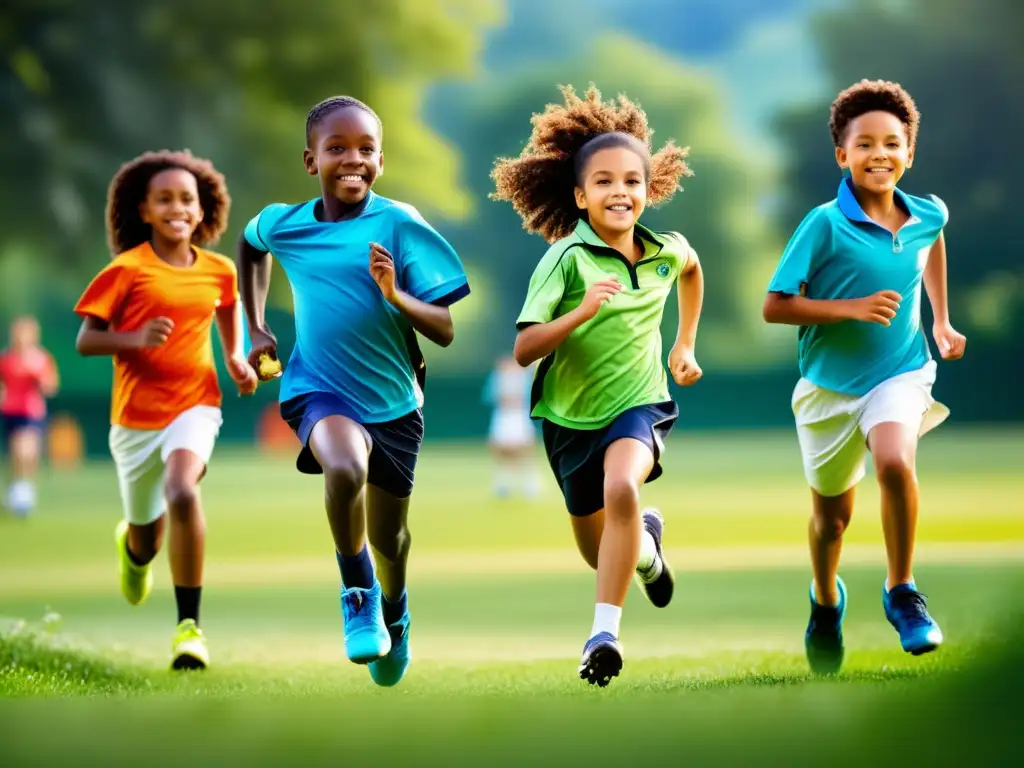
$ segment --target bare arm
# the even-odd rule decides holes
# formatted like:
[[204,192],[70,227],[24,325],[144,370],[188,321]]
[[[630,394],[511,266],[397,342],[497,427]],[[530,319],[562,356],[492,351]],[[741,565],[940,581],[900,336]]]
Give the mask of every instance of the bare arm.
[[240,360],[243,356],[242,312],[240,302],[237,301],[229,307],[220,307],[216,310],[215,318],[225,358],[230,359],[235,358]]
[[677,295],[679,311],[679,324],[675,343],[691,349],[695,346],[697,330],[701,314],[704,294],[704,278],[701,264],[695,252],[691,250],[691,254],[684,269],[680,272],[677,289]]
[[[120,332],[109,330],[108,323],[94,316],[84,318],[76,340],[76,349],[81,356],[91,356],[116,355],[125,351],[139,349],[146,345],[144,341],[144,331]],[[167,328],[168,334],[171,328]]]
[[550,354],[567,339],[572,332],[589,319],[582,305],[556,319],[546,323],[540,323],[528,326],[518,333],[514,347],[514,356],[519,366],[526,367]]
[[454,339],[454,326],[449,307],[424,302],[400,290],[396,290],[391,302],[409,321],[415,330],[439,346],[446,347],[450,345]]
[[772,292],[767,295],[763,307],[763,316],[766,322],[802,326],[832,324],[852,318],[848,300],[829,300],[811,299],[800,296]]
[[270,283],[272,260],[268,252],[260,250],[251,245],[243,234],[239,239],[237,250],[237,266],[239,278],[239,287],[242,306],[251,329],[262,329],[266,327],[265,312]]
[[935,325],[944,325],[949,323],[947,283],[947,261],[944,234],[940,232],[939,237],[931,248],[927,264],[922,277],[932,310]]

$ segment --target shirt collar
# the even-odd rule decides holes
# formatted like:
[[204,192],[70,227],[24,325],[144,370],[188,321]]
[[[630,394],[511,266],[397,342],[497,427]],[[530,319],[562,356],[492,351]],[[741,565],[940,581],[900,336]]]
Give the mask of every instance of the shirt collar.
[[[850,220],[877,225],[863,210],[854,193],[852,178],[845,174],[840,183],[837,195],[838,205],[842,213]],[[897,199],[901,205],[911,217],[904,226],[920,221],[914,214],[908,196],[897,187],[894,191]]]
[[[600,239],[585,219],[580,218],[574,229],[574,233],[583,243],[600,248],[610,248],[607,243]],[[660,250],[665,245],[665,241],[658,235],[638,222],[635,225],[635,233],[647,244],[651,244]]]

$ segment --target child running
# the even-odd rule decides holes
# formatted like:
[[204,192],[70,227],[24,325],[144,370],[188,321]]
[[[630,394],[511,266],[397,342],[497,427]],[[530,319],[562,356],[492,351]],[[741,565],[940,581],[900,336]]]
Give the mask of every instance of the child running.
[[678,334],[667,363],[676,383],[688,387],[703,375],[693,353],[703,296],[703,275],[697,255],[680,233],[655,233],[638,222],[647,205],[668,202],[689,170],[684,160],[687,152],[670,142],[652,157],[646,113],[624,96],[607,104],[592,85],[581,100],[571,88],[562,88],[566,101],[534,117],[531,139],[518,158],[498,160],[493,173],[497,199],[510,201],[528,229],[552,243],[534,271],[520,317],[514,357],[523,367],[541,359],[533,390],[532,416],[541,420],[546,453],[565,500],[580,553],[597,574],[597,602],[591,635],[584,647],[578,674],[593,685],[605,686],[622,668],[622,650],[618,638],[622,609],[634,571],[653,605],[667,607],[673,595],[674,578],[662,555],[663,519],[656,509],[640,510],[639,487],[659,477],[664,440],[679,413],[669,396],[662,356],[661,323],[665,303],[677,281],[680,312]]
[[536,432],[530,417],[531,366],[525,369],[518,364],[513,356],[502,356],[496,363],[485,384],[484,401],[493,408],[488,441],[495,462],[494,491],[497,498],[506,498],[517,488],[528,498],[534,498],[539,491],[535,463]]
[[800,378],[791,397],[805,473],[814,504],[808,531],[813,575],[810,591],[811,614],[804,641],[811,670],[822,675],[839,671],[844,655],[842,625],[847,607],[847,590],[838,574],[842,537],[852,517],[855,487],[864,475],[866,451],[871,452],[880,489],[888,571],[881,595],[884,613],[899,635],[904,650],[915,655],[933,651],[944,639],[915,583],[911,568],[919,506],[915,462],[918,439],[945,419],[949,411],[931,397],[937,369],[921,326],[921,284],[927,292],[934,315],[932,334],[943,360],[960,359],[967,340],[950,325],[947,301],[946,254],[943,230],[948,220],[947,208],[937,197],[921,198],[905,194],[896,185],[913,162],[920,115],[910,95],[896,83],[864,80],[841,92],[831,106],[830,128],[838,164],[844,173],[836,198],[810,211],[791,238],[768,289],[763,311],[766,322],[797,325]]
[[58,372],[52,357],[40,344],[40,331],[38,322],[31,315],[15,318],[10,327],[10,347],[0,352],[0,414],[10,466],[10,483],[6,496],[6,506],[17,517],[29,516],[36,504],[36,490],[35,483],[42,447],[47,409],[46,400],[56,394],[59,383]]
[[114,259],[90,283],[74,309],[83,319],[76,346],[81,355],[112,355],[114,367],[110,448],[117,470],[125,519],[115,529],[122,592],[130,604],[140,605],[151,592],[153,580],[150,564],[160,549],[168,517],[171,537],[170,562],[179,619],[172,643],[172,669],[204,669],[210,662],[206,638],[198,626],[205,544],[205,522],[198,485],[205,474],[222,421],[220,392],[209,330],[216,319],[228,371],[242,395],[254,392],[257,376],[244,359],[235,267],[229,259],[196,246],[216,242],[226,227],[230,202],[224,179],[209,162],[184,152],[146,153],[122,166],[109,187],[106,225]]
[[355,98],[341,95],[316,104],[307,116],[304,161],[307,174],[319,177],[320,195],[304,203],[269,205],[248,223],[239,244],[241,291],[250,331],[250,360],[263,379],[273,377],[278,345],[264,318],[272,255],[286,272],[294,301],[296,343],[282,374],[280,414],[298,434],[302,447],[297,460],[298,472],[324,475],[326,508],[342,583],[341,600],[346,655],[353,663],[368,664],[371,677],[379,686],[396,686],[411,663],[406,568],[410,545],[407,517],[424,426],[421,410],[426,371],[416,332],[445,348],[453,342],[454,328],[449,307],[470,292],[467,278],[455,250],[411,206],[376,195],[371,189],[384,168],[381,120],[371,108]]

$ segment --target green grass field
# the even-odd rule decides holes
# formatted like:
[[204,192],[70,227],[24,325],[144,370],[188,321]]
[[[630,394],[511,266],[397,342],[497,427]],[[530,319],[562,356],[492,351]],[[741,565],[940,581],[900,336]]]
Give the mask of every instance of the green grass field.
[[[1019,668],[1001,655],[1018,647],[1003,640],[1024,586],[1024,434],[1017,431],[960,431],[948,427],[923,441],[919,463],[923,502],[916,576],[948,638],[940,652],[918,659],[904,655],[879,606],[884,567],[877,489],[871,476],[862,485],[842,571],[851,591],[845,670],[836,680],[809,680],[802,651],[809,574],[804,543],[809,500],[793,436],[786,434],[679,436],[669,445],[665,478],[646,488],[644,502],[660,507],[667,520],[666,545],[679,582],[671,607],[656,611],[633,589],[622,622],[627,666],[607,690],[590,689],[574,673],[592,619],[593,578],[573,548],[568,522],[545,466],[545,497],[535,501],[496,501],[490,494],[490,466],[483,447],[428,445],[421,461],[412,515],[411,600],[414,664],[398,689],[376,689],[365,670],[344,660],[337,592],[339,581],[321,499],[321,480],[297,475],[291,458],[219,451],[203,486],[210,533],[202,618],[215,665],[205,673],[174,676],[166,668],[175,613],[165,556],[157,562],[157,588],[147,605],[133,609],[119,597],[112,532],[120,511],[112,466],[101,462],[74,473],[46,477],[39,513],[28,521],[0,518],[0,616],[10,619],[0,641],[0,748],[4,765],[184,763],[194,755],[209,764],[333,764],[367,755],[378,764],[612,764],[656,760],[699,764],[862,765],[869,750],[873,764],[933,752],[930,764],[1011,765],[1009,711],[993,698]],[[830,753],[808,743],[808,729],[827,729]],[[910,739],[892,731],[894,717],[916,730]],[[933,729],[936,741],[916,733],[921,723]]]

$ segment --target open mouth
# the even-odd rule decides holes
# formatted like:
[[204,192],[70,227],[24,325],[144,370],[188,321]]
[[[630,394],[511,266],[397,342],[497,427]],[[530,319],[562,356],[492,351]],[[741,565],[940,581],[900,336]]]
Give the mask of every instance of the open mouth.
[[190,228],[190,223],[188,220],[180,219],[175,219],[171,220],[165,220],[165,224],[171,229],[178,233],[187,233]]
[[891,173],[893,169],[879,166],[880,167],[870,167],[865,170],[869,174],[886,174]]
[[628,204],[620,203],[607,206],[607,210],[616,213],[627,213],[632,210],[632,206]]
[[337,180],[344,183],[361,183],[365,182],[365,178],[363,175],[355,174],[344,174],[336,177]]

